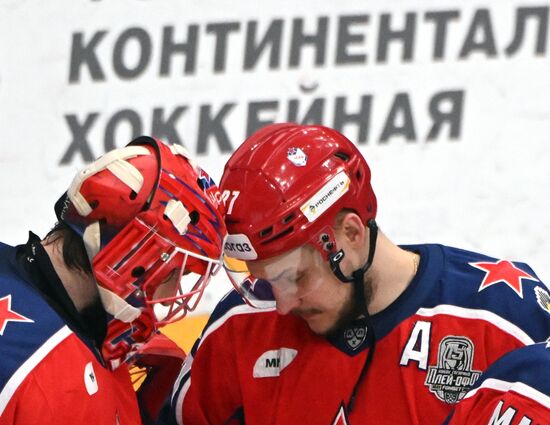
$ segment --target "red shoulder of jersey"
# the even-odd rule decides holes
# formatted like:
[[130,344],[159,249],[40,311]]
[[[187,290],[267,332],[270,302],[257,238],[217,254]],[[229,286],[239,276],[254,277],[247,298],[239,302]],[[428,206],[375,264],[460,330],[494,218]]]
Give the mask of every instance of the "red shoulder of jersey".
[[2,364],[0,368],[0,425],[40,423],[61,425],[79,423],[130,423],[140,423],[139,411],[127,368],[123,366],[113,372],[104,367],[93,348],[76,335],[19,272],[10,259],[14,257],[14,248],[0,245],[0,357]]

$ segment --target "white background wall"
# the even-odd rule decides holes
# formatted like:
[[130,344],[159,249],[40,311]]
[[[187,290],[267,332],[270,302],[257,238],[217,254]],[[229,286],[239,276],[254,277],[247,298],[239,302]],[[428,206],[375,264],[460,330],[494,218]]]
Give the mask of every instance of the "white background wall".
[[[63,0],[55,2],[0,0],[0,239],[11,244],[24,243],[29,228],[43,236],[54,222],[53,204],[85,161],[84,145],[94,157],[105,152],[105,139],[123,147],[136,132],[150,134],[154,109],[168,117],[173,113],[172,132],[165,137],[182,141],[218,182],[229,153],[224,151],[224,136],[234,148],[245,138],[249,116],[266,121],[287,121],[290,100],[299,101],[298,121],[302,119],[316,98],[324,101],[322,122],[332,126],[336,96],[345,99],[349,110],[359,111],[361,96],[370,96],[371,110],[360,119],[364,126],[368,120],[368,138],[359,145],[371,166],[379,204],[378,224],[397,243],[439,242],[531,264],[541,279],[550,282],[550,54],[548,21],[527,20],[525,37],[518,50],[510,49],[521,10],[539,10],[547,17],[549,1],[473,0],[300,1],[246,1]],[[261,36],[277,18],[281,20],[279,64],[270,68],[268,51],[251,70],[243,70],[248,23],[256,22]],[[445,125],[433,141],[426,140],[432,123],[428,109],[429,102],[439,93],[449,91],[461,93],[463,100],[454,137]],[[313,47],[303,47],[298,65],[291,67],[293,19],[302,20],[306,32],[316,32],[321,17],[327,17],[326,43],[318,49],[326,54],[320,65],[315,63]],[[167,45],[163,31],[170,28],[176,41],[183,42],[195,26],[197,30],[196,64],[189,74],[183,71],[186,60],[180,53],[172,56],[170,70],[162,74],[162,52]],[[392,29],[405,28],[406,12],[414,17],[412,58],[403,60],[404,42],[391,42],[386,60],[377,59],[379,40],[389,36],[381,23],[384,15],[390,16]],[[434,59],[435,27],[426,14],[454,10],[459,15],[448,24],[442,57]],[[346,16],[355,16],[355,23],[347,27],[354,41],[347,41],[346,54],[357,58],[357,64],[335,59],[339,46],[346,44],[338,34],[339,23]],[[214,115],[225,109],[219,132],[206,137],[199,130],[208,109]],[[82,126],[86,119],[92,120],[76,153],[61,163],[75,135],[68,122]],[[391,118],[390,110],[399,94],[410,103],[411,121],[406,121],[405,105]],[[227,283],[216,281],[203,308],[207,308],[227,287]],[[233,29],[228,34],[224,51],[214,32],[220,22]],[[343,127],[345,134],[354,141],[360,140],[359,122]],[[80,36],[89,50],[87,60],[80,60],[76,38]],[[389,121],[395,130],[386,142],[381,142],[381,134]],[[249,112],[253,104],[270,101],[257,116]],[[117,61],[137,75],[127,76],[116,67]],[[124,116],[137,119],[141,126],[133,125]],[[216,71],[216,59],[227,59]],[[140,34],[148,49],[133,34]],[[92,38],[101,37],[93,48]],[[95,59],[101,71],[93,69]],[[216,47],[225,54],[216,56]]]

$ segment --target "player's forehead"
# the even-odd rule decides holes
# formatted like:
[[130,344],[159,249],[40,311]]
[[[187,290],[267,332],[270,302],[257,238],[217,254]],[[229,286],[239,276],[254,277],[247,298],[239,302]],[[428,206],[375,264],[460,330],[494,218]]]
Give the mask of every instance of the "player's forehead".
[[252,274],[258,277],[269,279],[279,276],[282,272],[302,272],[314,267],[319,263],[319,259],[316,258],[319,254],[311,245],[307,244],[288,251],[278,256],[266,259],[246,262],[248,268]]

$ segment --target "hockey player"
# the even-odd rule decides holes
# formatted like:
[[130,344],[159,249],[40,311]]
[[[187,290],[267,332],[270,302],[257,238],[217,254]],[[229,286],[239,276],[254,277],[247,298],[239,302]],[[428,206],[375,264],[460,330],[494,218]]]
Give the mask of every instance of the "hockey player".
[[377,202],[371,183],[370,168],[356,147],[340,133],[325,127],[275,123],[256,132],[238,148],[226,164],[220,187],[226,200],[226,267],[237,291],[228,294],[219,304],[186,360],[160,424],[310,424],[314,425],[375,424],[440,424],[489,365],[511,350],[545,339],[550,335],[550,315],[537,303],[536,292],[548,290],[528,265],[436,244],[397,246],[376,226]]
[[[457,406],[444,425],[525,425],[550,424],[550,342],[542,342],[517,349],[505,355],[494,363],[479,379],[474,386]],[[550,304],[547,300],[546,309],[550,312]]]
[[32,425],[101,424],[135,425],[141,423],[136,397],[128,371],[128,363],[139,349],[156,334],[158,326],[180,318],[194,308],[211,276],[221,265],[222,242],[226,232],[219,206],[220,193],[210,178],[188,158],[181,147],[169,146],[148,137],[140,137],[126,147],[109,152],[77,174],[68,190],[56,204],[55,210],[59,221],[43,240],[31,232],[27,243],[16,247],[0,244],[0,424]]

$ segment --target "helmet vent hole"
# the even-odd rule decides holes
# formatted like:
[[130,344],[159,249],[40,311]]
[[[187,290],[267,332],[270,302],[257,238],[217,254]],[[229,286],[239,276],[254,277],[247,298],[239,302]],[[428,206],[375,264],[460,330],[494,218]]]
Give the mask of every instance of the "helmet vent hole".
[[200,218],[200,214],[198,211],[194,210],[189,213],[190,222],[193,226],[194,225],[198,223]]
[[362,176],[361,172],[359,170],[356,172],[356,176],[357,180],[361,180]]
[[206,189],[204,184],[204,182],[201,178],[197,178],[197,183],[200,188],[200,189],[204,191]]
[[346,162],[350,159],[349,155],[341,151],[337,152],[333,155]]
[[137,192],[133,191],[130,194],[129,198],[132,200],[135,200],[137,197]]
[[133,269],[131,273],[132,277],[137,278],[141,277],[145,272],[145,271],[144,267],[140,266],[138,266]]
[[273,228],[271,225],[270,227],[262,229],[259,233],[259,237],[262,238],[266,237],[267,236],[272,233]]
[[95,210],[99,205],[99,201],[95,200],[93,202],[92,200],[89,204],[92,210]]
[[262,241],[261,244],[266,244],[270,243],[287,235],[293,232],[293,226],[291,226],[279,233],[269,239],[265,241]]
[[296,216],[294,215],[296,214],[292,213],[288,215],[284,218],[283,218],[282,222],[283,224],[287,224]]

